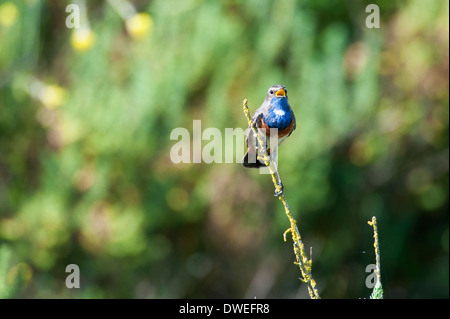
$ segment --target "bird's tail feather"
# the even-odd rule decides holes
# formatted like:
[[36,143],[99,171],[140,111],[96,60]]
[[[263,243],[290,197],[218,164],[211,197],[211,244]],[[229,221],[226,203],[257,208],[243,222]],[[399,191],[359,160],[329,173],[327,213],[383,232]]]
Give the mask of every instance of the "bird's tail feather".
[[246,168],[256,168],[265,167],[265,164],[256,159],[256,154],[251,158],[254,160],[250,161],[249,160],[249,152],[247,151],[243,158],[241,162],[242,166]]

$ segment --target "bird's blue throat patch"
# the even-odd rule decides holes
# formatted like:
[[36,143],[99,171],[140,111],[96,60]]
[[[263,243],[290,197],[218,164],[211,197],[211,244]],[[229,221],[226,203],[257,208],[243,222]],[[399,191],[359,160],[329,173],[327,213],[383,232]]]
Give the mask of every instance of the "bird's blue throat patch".
[[268,113],[264,116],[264,120],[267,125],[271,128],[277,128],[280,130],[286,129],[290,125],[292,121],[292,117],[288,105],[287,98],[273,97],[270,102],[270,107]]

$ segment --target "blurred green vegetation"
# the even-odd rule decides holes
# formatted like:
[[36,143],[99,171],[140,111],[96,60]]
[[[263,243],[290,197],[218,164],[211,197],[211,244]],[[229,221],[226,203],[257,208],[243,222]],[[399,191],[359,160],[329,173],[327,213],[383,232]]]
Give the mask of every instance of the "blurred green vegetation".
[[[247,97],[252,112],[260,105],[269,86],[279,83],[286,85],[297,120],[297,129],[279,150],[279,165],[286,195],[307,248],[312,245],[313,273],[323,298],[367,298],[372,290],[365,287],[366,265],[374,263],[372,229],[365,223],[376,215],[380,238],[382,278],[385,298],[449,298],[449,200],[449,123],[449,1],[380,1],[381,29],[365,28],[367,1],[225,0],[129,1],[141,15],[131,17],[107,1],[86,1],[89,29],[67,29],[65,8],[71,1],[0,1],[0,297],[33,298],[296,298],[307,297],[306,287],[300,281],[290,242],[284,243],[281,235],[289,225],[280,203],[274,197],[270,178],[236,164],[173,164],[168,156],[173,143],[168,136],[173,128],[185,127],[192,131],[192,119],[202,119],[202,127],[230,128],[247,126],[240,103]],[[81,268],[81,289],[65,288],[65,267],[73,262]]]

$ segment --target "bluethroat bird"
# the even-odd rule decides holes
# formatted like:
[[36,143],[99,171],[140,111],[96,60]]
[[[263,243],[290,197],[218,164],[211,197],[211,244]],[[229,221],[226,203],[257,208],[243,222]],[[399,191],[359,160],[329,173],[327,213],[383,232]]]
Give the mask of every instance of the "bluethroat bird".
[[[262,136],[266,141],[266,146],[267,152],[270,158],[270,163],[274,165],[278,177],[278,181],[281,191],[275,193],[275,197],[281,195],[283,191],[283,188],[276,163],[276,157],[278,148],[285,139],[290,136],[292,132],[296,129],[296,120],[293,112],[288,102],[287,90],[285,86],[279,85],[275,85],[269,88],[265,99],[262,104],[255,112],[252,117],[253,124],[258,130]],[[258,159],[258,152],[264,151],[259,148],[258,142],[254,135],[253,130],[249,127],[246,134],[246,139],[247,151],[242,160],[242,165],[247,168],[256,168],[265,167],[266,165]],[[270,148],[270,137],[271,129],[277,129],[277,143]]]

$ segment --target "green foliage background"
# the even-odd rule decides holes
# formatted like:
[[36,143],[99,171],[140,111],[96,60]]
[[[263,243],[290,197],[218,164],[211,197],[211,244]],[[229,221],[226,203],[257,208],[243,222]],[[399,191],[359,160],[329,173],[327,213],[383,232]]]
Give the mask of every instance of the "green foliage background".
[[[376,215],[380,238],[382,279],[385,298],[449,298],[449,261],[448,183],[449,153],[448,127],[449,1],[380,1],[381,29],[365,28],[367,1],[223,0],[131,1],[138,11],[149,13],[155,23],[143,40],[137,41],[127,33],[124,20],[107,1],[87,1],[88,17],[96,42],[83,53],[71,47],[65,9],[69,1],[13,1],[18,13],[10,24],[11,15],[0,17],[0,93],[0,297],[33,298],[308,298],[293,258],[291,242],[283,242],[282,235],[289,225],[281,204],[274,197],[270,178],[235,164],[173,164],[170,159],[170,132],[177,127],[192,129],[192,120],[201,119],[203,128],[246,127],[241,101],[247,97],[252,111],[260,105],[269,86],[279,83],[286,85],[297,120],[297,129],[279,150],[279,166],[286,194],[307,248],[312,245],[313,273],[323,298],[367,298],[372,290],[365,287],[366,265],[374,263],[372,229],[366,222]],[[65,265],[76,263],[81,270],[81,289],[65,288]],[[61,92],[61,103],[48,104],[46,86]]]

